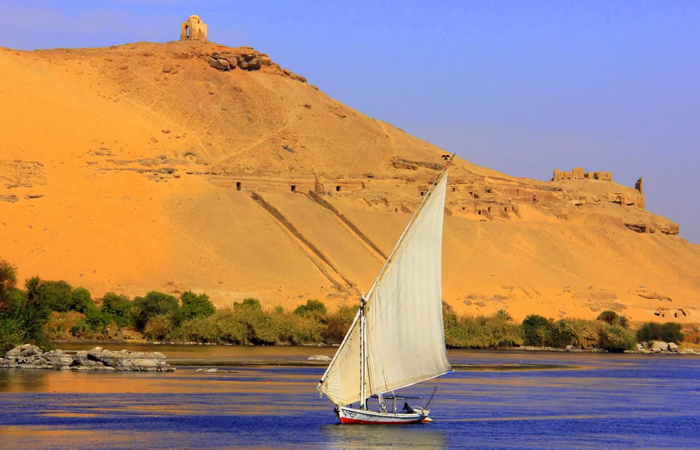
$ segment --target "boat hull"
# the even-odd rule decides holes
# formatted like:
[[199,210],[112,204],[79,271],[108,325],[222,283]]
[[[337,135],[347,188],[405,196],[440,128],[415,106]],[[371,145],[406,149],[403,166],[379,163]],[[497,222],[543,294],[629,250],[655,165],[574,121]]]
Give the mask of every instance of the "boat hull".
[[431,421],[428,417],[428,411],[421,410],[411,413],[402,413],[380,412],[367,410],[363,410],[345,407],[337,407],[335,411],[339,419],[341,424],[393,425],[408,424],[413,424]]

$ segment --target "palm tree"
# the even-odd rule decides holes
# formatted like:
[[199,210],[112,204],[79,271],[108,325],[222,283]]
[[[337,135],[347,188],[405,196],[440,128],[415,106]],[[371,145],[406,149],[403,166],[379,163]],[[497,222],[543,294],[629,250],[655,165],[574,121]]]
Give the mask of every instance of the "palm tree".
[[33,276],[35,277],[30,278],[25,281],[25,286],[27,297],[28,303],[34,303],[36,300],[38,294],[38,290],[41,283],[41,279],[37,276]]
[[506,310],[502,309],[500,309],[494,314],[495,318],[500,319],[504,321],[512,321],[512,316]]

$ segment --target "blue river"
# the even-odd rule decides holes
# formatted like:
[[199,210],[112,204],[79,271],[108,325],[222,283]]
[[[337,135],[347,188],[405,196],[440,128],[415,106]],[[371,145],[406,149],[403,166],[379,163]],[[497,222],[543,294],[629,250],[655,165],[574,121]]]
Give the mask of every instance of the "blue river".
[[[0,370],[0,449],[291,449],[446,449],[700,449],[700,356],[508,352],[449,351],[452,363],[489,365],[510,364],[541,364],[558,366],[541,370],[459,370],[401,393],[429,396],[436,382],[440,386],[430,406],[433,423],[401,426],[338,425],[329,400],[320,398],[315,388],[324,368],[276,366],[220,367],[229,373],[197,373],[194,367],[179,367],[176,373],[78,373],[67,371]],[[305,359],[307,355],[332,353],[332,349],[280,349],[245,350],[260,358]],[[226,356],[227,350],[240,357],[240,349],[218,347],[214,357]],[[164,347],[157,349],[169,356],[182,357],[180,350]],[[184,351],[189,356],[198,349]]]

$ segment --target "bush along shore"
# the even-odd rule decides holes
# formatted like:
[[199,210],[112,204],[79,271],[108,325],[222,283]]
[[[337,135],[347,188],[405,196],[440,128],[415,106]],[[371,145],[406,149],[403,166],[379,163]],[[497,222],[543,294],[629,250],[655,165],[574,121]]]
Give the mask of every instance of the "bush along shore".
[[[95,301],[89,291],[83,287],[74,288],[64,281],[41,280],[38,276],[26,280],[22,289],[17,286],[15,266],[0,260],[0,352],[5,352],[21,344],[30,343],[48,349],[53,341],[120,341],[136,339],[154,342],[253,345],[333,345],[341,342],[357,311],[357,307],[342,307],[331,313],[320,300],[310,300],[291,311],[282,308],[264,309],[257,299],[249,298],[229,306],[216,308],[206,294],[187,291],[178,297],[155,291],[132,299],[110,292]],[[698,329],[693,329],[689,335],[684,335],[679,324],[648,322],[634,332],[626,318],[611,311],[604,311],[594,320],[564,318],[557,321],[533,314],[518,324],[504,309],[487,316],[457,314],[445,303],[443,310],[446,343],[449,348],[488,349],[519,348],[543,348],[587,351],[670,352],[678,351],[678,345],[688,338],[695,344],[700,343]]]

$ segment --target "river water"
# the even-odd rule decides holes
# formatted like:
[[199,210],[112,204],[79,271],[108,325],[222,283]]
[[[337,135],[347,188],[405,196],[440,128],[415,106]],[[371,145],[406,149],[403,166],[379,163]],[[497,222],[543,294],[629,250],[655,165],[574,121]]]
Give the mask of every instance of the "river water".
[[[320,397],[314,388],[324,369],[320,367],[257,366],[225,367],[230,373],[197,373],[194,367],[179,367],[176,373],[81,373],[61,371],[0,370],[0,449],[231,449],[235,448],[424,449],[457,448],[488,449],[615,449],[700,448],[700,358],[691,356],[449,351],[452,363],[497,365],[519,363],[561,365],[566,367],[542,370],[504,370],[456,371],[439,379],[439,389],[430,407],[435,423],[404,426],[339,426],[329,401]],[[171,358],[236,358],[305,360],[310,354],[333,354],[333,348],[159,346],[138,348],[161,351]],[[430,396],[434,382],[411,388],[408,393]]]

